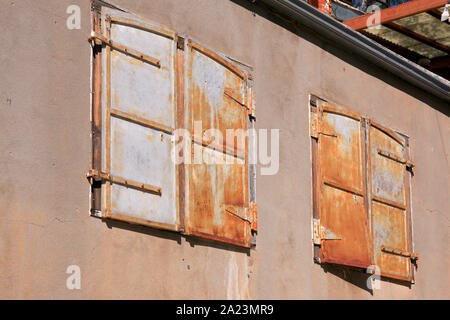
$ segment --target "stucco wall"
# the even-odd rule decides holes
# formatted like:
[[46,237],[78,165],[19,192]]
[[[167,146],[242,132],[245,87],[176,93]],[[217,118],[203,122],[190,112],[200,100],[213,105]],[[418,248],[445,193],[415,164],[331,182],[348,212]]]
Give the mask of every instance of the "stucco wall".
[[[280,128],[280,168],[278,174],[271,176],[257,176],[257,199],[259,210],[259,231],[256,248],[248,251],[229,246],[180,236],[174,233],[116,223],[107,223],[89,216],[89,185],[84,175],[91,166],[90,113],[90,47],[87,39],[91,29],[89,0],[57,0],[39,2],[22,0],[3,3],[0,15],[0,186],[0,298],[144,298],[148,299],[259,298],[295,299],[360,298],[450,298],[448,235],[450,175],[450,124],[448,107],[419,90],[320,39],[313,31],[286,27],[257,7],[255,14],[239,1],[217,0],[160,0],[146,1],[116,0],[117,4],[139,15],[193,37],[218,51],[233,57],[254,67],[257,114],[256,128]],[[415,285],[411,287],[385,281],[373,295],[365,289],[365,278],[362,274],[332,268],[327,270],[313,263],[311,233],[311,179],[310,140],[308,132],[308,97],[311,93],[352,108],[410,136],[412,156],[416,166],[412,184],[412,193],[415,247],[420,256]],[[81,267],[81,290],[67,290],[65,270],[70,264]],[[66,8],[71,4],[80,5],[82,18],[80,30],[68,30]]]

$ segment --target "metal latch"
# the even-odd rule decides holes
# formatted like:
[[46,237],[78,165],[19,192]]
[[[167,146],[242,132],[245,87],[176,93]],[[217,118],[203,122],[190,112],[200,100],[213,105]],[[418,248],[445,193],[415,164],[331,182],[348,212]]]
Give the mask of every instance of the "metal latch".
[[342,237],[329,230],[323,226],[320,225],[320,219],[313,219],[313,240],[314,244],[319,245],[321,244],[321,240],[342,240]]
[[380,249],[382,251],[387,253],[396,255],[409,258],[413,261],[415,261],[419,259],[419,257],[417,254],[406,251],[400,249],[396,249],[387,247],[386,248],[383,244]]

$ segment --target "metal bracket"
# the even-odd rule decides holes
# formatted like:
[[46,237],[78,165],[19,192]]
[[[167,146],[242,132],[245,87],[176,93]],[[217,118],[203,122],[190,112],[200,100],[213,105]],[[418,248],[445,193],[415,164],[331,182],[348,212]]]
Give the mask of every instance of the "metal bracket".
[[410,253],[410,252],[399,249],[389,248],[382,245],[380,249],[382,251],[386,253],[392,254],[404,257],[409,258],[413,261],[415,261],[419,259],[419,256],[415,253]]
[[184,37],[178,36],[177,39],[177,49],[184,50],[185,41]]
[[246,108],[248,108],[245,102],[245,95],[238,91],[228,88],[224,88],[224,95],[230,98],[241,105],[242,106]]
[[250,223],[250,224],[252,223],[251,219],[248,218],[248,208],[241,208],[229,206],[228,205],[225,209],[225,213],[226,212],[239,218]]
[[321,244],[321,240],[342,240],[342,237],[336,234],[323,226],[320,225],[320,219],[313,219],[313,240],[314,244],[319,245]]
[[390,152],[380,149],[378,149],[378,154],[387,158],[394,161],[398,162],[398,163],[406,165],[406,168],[410,170],[413,168],[414,168],[414,164],[410,161],[408,160],[404,160]]
[[320,131],[321,132],[317,132],[320,134],[325,136],[337,138],[337,134],[333,133],[329,133]]
[[91,216],[97,217],[98,218],[102,218],[103,216],[102,217],[102,212],[101,210],[97,210],[91,209]]
[[411,161],[407,160],[405,164],[407,169],[410,170],[412,170],[415,166]]
[[156,67],[161,68],[161,64],[160,60],[149,56],[136,50],[129,48],[110,39],[102,35],[95,32],[92,32],[88,40],[95,43],[96,45],[104,43],[104,44],[109,46],[113,49],[117,50],[141,60],[145,61],[150,64]]
[[86,176],[90,183],[93,184],[94,181],[107,181],[118,184],[128,187],[156,194],[160,196],[162,195],[162,188],[158,187],[147,184],[142,183],[124,179],[120,177],[114,176],[108,173],[103,172],[96,170],[90,169]]

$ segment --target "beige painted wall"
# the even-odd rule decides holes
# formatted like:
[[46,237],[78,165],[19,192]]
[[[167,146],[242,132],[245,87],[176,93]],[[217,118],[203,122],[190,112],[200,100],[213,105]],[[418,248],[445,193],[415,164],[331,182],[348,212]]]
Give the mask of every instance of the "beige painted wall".
[[[264,12],[254,13],[236,3],[226,0],[159,0],[147,1],[116,0],[117,4],[139,15],[194,37],[207,45],[254,67],[257,108],[257,128],[280,128],[280,170],[276,176],[257,176],[257,200],[259,208],[259,232],[256,249],[246,251],[225,245],[181,237],[173,233],[116,223],[108,224],[89,216],[89,185],[84,175],[90,167],[90,48],[87,39],[90,32],[90,4],[88,0],[57,0],[45,1],[17,0],[5,2],[0,11],[0,152],[0,298],[57,298],[68,299],[89,298],[204,299],[208,298],[345,299],[450,298],[449,250],[450,171],[450,123],[448,107],[424,93],[369,64],[321,40],[311,31],[299,29],[297,34],[267,19]],[[416,282],[411,288],[386,281],[372,295],[364,289],[365,279],[362,274],[336,269],[325,270],[313,262],[311,235],[311,168],[307,105],[310,92],[350,107],[410,136],[412,155],[416,167],[412,191],[415,247],[420,256]],[[80,265],[82,276],[81,290],[67,290],[65,269],[71,264]],[[66,9],[70,3],[81,6],[81,30],[68,30]]]

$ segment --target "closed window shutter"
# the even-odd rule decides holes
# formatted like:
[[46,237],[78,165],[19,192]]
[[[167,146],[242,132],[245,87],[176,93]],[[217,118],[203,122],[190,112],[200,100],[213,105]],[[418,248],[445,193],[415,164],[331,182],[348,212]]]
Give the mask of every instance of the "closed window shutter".
[[348,108],[325,102],[312,95],[311,106],[311,130],[313,158],[313,184],[314,188],[313,199],[313,227],[314,253],[316,261],[364,268],[375,266],[382,276],[412,282],[414,275],[411,261],[418,259],[412,247],[409,189],[410,174],[408,168],[412,167],[409,157],[409,142],[406,136],[398,134],[374,121],[363,117]]
[[[216,53],[161,26],[132,15],[96,3],[93,9],[94,31],[90,38],[94,46],[93,65],[93,169],[87,174],[92,186],[92,213],[96,216],[180,232],[247,247],[252,244],[252,231],[257,231],[257,207],[255,201],[255,164],[249,164],[249,150],[255,150],[255,135],[247,131],[254,126],[255,107],[251,91],[252,81],[242,68],[249,68]],[[173,159],[176,144],[182,140],[176,129],[185,129],[192,137],[191,149],[178,152],[194,158],[198,150],[203,156],[198,163],[179,163]],[[194,121],[201,121],[203,128],[198,134],[194,127]],[[227,139],[227,129],[237,129],[237,137],[231,136]],[[220,134],[218,138],[210,129],[217,129]]]
[[179,230],[180,222],[178,216],[176,202],[176,178],[175,164],[171,159],[172,137],[175,126],[176,103],[175,80],[176,35],[172,32],[129,15],[122,14],[103,7],[102,32],[94,35],[96,42],[100,41],[104,47],[102,58],[102,146],[102,168],[91,173],[94,178],[103,180],[105,184],[102,196],[102,216],[169,230]]
[[318,101],[317,116],[312,114],[312,119],[317,119],[313,127],[318,140],[317,157],[317,178],[319,218],[314,220],[314,232],[316,245],[320,245],[320,262],[332,263],[365,268],[371,264],[368,225],[368,217],[366,207],[365,176],[364,130],[361,118],[357,113],[343,107],[324,102]]
[[[241,130],[243,134],[247,133],[249,108],[247,92],[247,76],[226,58],[200,45],[192,40],[188,40],[186,48],[185,67],[187,91],[187,102],[186,123],[193,135],[193,145],[192,164],[187,166],[186,229],[186,233],[250,248],[252,213],[250,209],[249,192],[248,137],[244,135],[242,140],[237,138],[233,145],[231,140],[227,140],[227,129]],[[212,138],[210,129],[216,129],[220,134]],[[201,131],[196,133],[195,124],[201,122]],[[195,159],[196,154],[203,154],[203,159]]]
[[407,151],[404,138],[371,120],[369,129],[370,135],[369,148],[370,160],[371,208],[374,263],[379,267],[383,276],[404,280],[411,281],[412,273],[411,258],[413,258],[410,237],[410,226],[407,185]]

